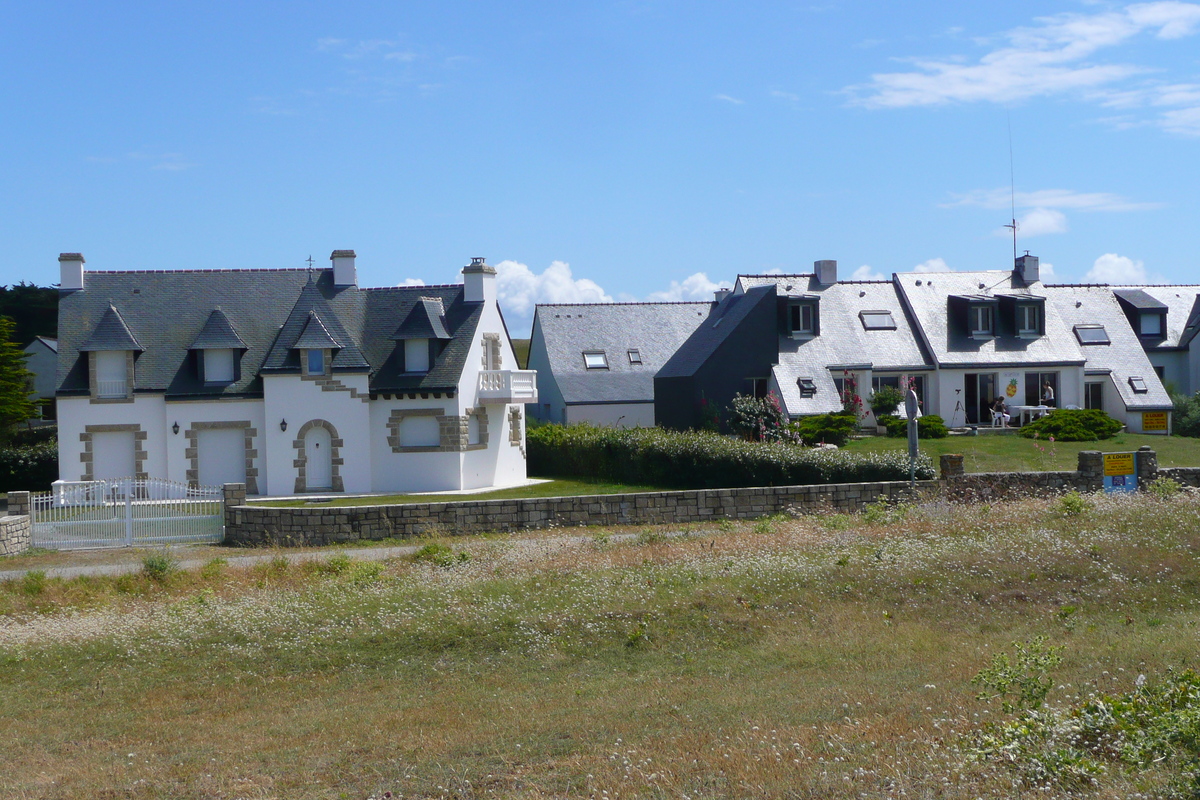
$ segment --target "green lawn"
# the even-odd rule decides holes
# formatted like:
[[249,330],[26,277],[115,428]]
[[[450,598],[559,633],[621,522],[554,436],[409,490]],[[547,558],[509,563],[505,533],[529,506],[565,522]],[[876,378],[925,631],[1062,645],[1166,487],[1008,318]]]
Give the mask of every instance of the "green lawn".
[[[1139,434],[1120,434],[1111,439],[1094,442],[1047,442],[1028,439],[1016,434],[983,434],[978,436],[954,436],[938,440],[920,440],[920,449],[937,461],[941,454],[963,454],[966,472],[1015,472],[1073,470],[1077,465],[1077,454],[1083,450],[1098,450],[1104,452],[1133,451],[1146,444],[1156,450],[1159,466],[1200,466],[1200,439],[1173,436],[1169,437]],[[868,453],[907,449],[907,441],[901,438],[870,437],[850,442],[846,449],[852,452]]]
[[563,479],[527,486],[470,494],[440,494],[378,495],[332,499],[319,502],[308,500],[282,500],[252,501],[251,505],[260,505],[284,507],[327,507],[455,502],[478,500],[523,499],[531,498],[666,491],[663,487],[624,484],[600,481],[572,480]]

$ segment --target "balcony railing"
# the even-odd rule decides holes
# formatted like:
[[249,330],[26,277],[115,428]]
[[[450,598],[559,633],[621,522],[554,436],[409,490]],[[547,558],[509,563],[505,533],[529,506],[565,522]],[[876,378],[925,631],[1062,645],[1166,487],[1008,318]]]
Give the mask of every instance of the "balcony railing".
[[536,403],[538,399],[535,370],[486,370],[480,372],[478,388],[479,401],[487,403]]
[[127,382],[123,380],[97,380],[97,396],[101,398],[123,398],[127,397]]

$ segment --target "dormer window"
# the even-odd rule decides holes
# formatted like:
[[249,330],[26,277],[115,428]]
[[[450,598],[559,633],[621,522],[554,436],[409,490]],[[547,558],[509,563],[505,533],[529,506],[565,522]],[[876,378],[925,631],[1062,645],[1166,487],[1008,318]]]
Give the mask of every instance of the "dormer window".
[[306,351],[306,360],[307,374],[313,376],[325,375],[325,351],[320,349],[310,349]]
[[1042,317],[1040,305],[1028,303],[1016,305],[1016,325],[1018,334],[1025,337],[1038,336],[1042,331]]
[[108,399],[128,397],[128,375],[129,351],[96,351],[95,356],[96,382],[96,397]]
[[429,339],[420,338],[404,339],[404,372],[409,373],[428,373],[430,366]]
[[994,335],[995,327],[995,320],[994,307],[989,304],[974,304],[969,307],[968,316],[968,328],[972,337],[985,337]]
[[207,348],[202,351],[203,365],[203,381],[207,384],[227,384],[235,381],[235,359],[234,350],[230,348]]
[[819,331],[818,303],[816,299],[791,302],[788,307],[788,330],[794,336],[817,336]]
[[1157,312],[1142,312],[1139,316],[1139,332],[1140,336],[1149,338],[1160,337],[1164,336],[1164,319],[1165,315]]

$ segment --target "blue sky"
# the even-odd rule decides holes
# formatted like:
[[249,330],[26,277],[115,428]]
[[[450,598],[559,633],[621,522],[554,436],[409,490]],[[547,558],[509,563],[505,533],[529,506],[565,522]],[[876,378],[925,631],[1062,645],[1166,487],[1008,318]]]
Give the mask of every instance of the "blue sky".
[[0,36],[4,120],[0,228],[6,248],[0,283],[56,283],[58,252],[82,251],[90,269],[297,267],[344,247],[357,250],[361,286],[452,282],[472,255],[500,266],[502,300],[515,336],[527,329],[534,302],[702,298],[743,272],[809,271],[815,259],[836,258],[843,278],[921,269],[997,269],[1010,267],[1010,129],[1020,248],[1038,254],[1060,281],[1199,282],[1200,3],[1013,2],[1004,4],[903,3],[461,2],[131,4],[50,2],[10,4]]

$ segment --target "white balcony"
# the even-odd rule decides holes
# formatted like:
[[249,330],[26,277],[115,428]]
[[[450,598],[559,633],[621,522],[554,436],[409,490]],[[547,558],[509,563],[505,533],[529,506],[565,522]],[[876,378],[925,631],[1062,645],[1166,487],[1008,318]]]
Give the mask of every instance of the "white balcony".
[[485,403],[515,403],[519,404],[536,403],[538,399],[535,370],[486,370],[479,373],[478,395],[479,401]]
[[127,382],[124,380],[97,380],[97,396],[100,398],[127,398]]

